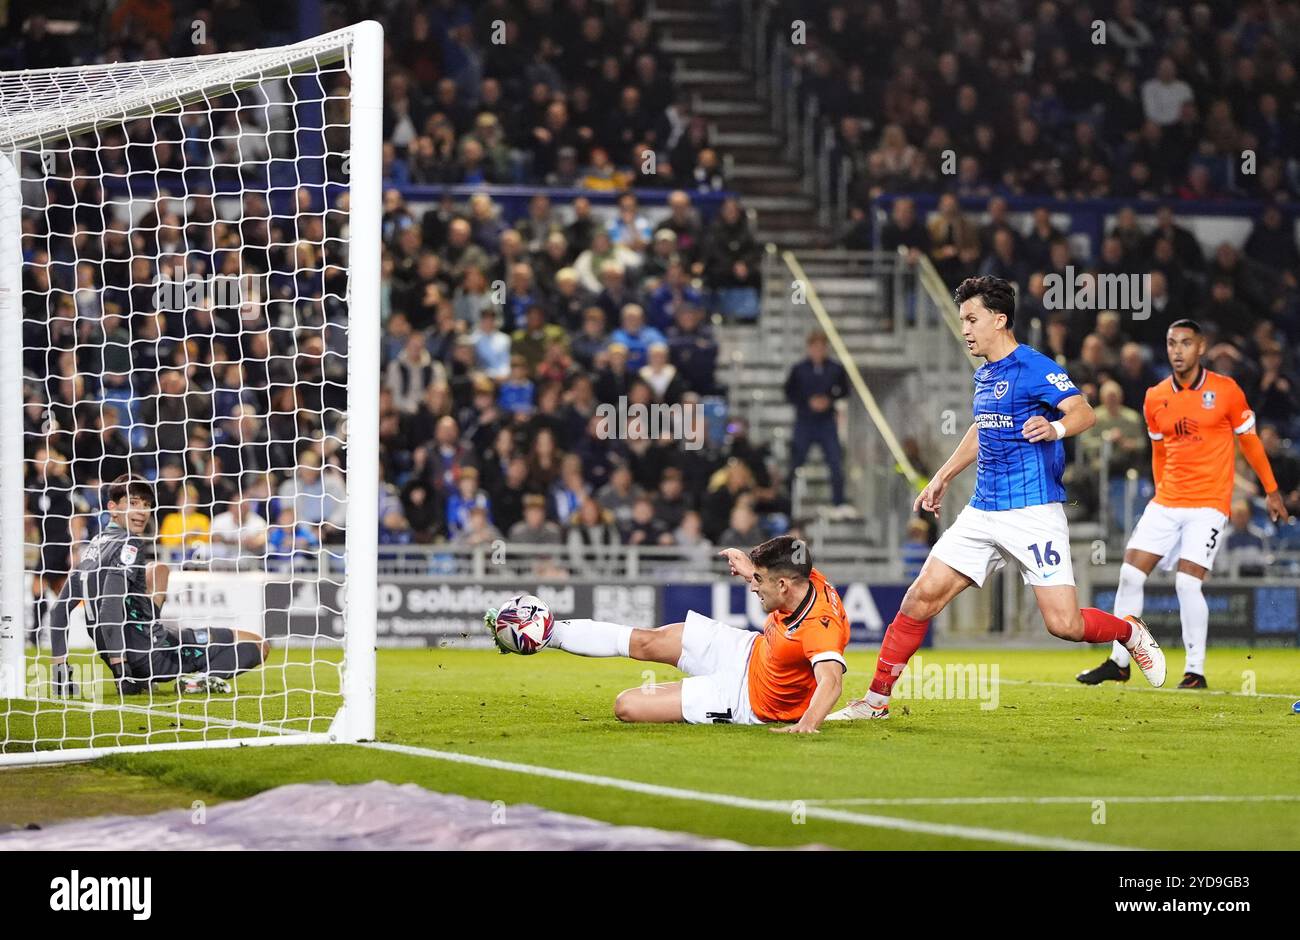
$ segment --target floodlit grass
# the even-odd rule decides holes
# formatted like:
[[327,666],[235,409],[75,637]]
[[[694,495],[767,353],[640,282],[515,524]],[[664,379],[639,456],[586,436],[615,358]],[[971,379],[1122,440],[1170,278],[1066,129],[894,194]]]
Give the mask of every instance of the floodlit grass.
[[[1300,796],[1300,715],[1291,714],[1292,693],[1300,699],[1300,650],[1211,648],[1209,662],[1211,693],[1150,691],[1137,673],[1127,686],[1081,687],[1071,676],[1101,660],[1097,651],[923,650],[926,666],[999,666],[996,708],[988,698],[897,698],[890,721],[828,725],[819,736],[776,735],[761,727],[632,726],[614,720],[611,703],[620,690],[643,683],[643,670],[657,667],[659,682],[678,677],[673,670],[620,660],[587,660],[551,652],[528,658],[483,651],[385,650],[379,653],[378,736],[379,740],[705,793],[774,801],[763,808],[742,808],[364,748],[341,746],[119,755],[86,767],[60,768],[74,783],[82,773],[115,773],[153,780],[169,794],[241,798],[281,784],[325,780],[350,783],[381,779],[507,803],[528,803],[619,823],[687,831],[760,845],[823,844],[848,848],[991,848],[1006,843],[881,828],[859,818],[870,815],[1109,845],[1170,849],[1300,849],[1300,802],[1259,798]],[[874,662],[874,652],[851,652],[847,691],[860,695]],[[279,688],[275,663],[265,676],[240,679]],[[816,809],[833,807],[858,818],[818,819]],[[1181,670],[1181,652],[1170,652],[1171,686]],[[48,799],[77,802],[47,781]],[[1233,798],[1224,802],[1173,801],[1188,796]],[[902,804],[869,802],[900,799],[949,801]],[[245,719],[250,703],[240,701],[233,712]],[[86,802],[86,813],[104,812],[102,803]],[[0,806],[9,774],[0,770]]]

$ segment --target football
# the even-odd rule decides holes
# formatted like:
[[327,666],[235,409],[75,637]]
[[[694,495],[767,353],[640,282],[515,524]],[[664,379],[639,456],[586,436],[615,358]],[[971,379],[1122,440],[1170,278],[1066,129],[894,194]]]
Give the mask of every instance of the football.
[[532,654],[544,648],[550,640],[554,624],[554,616],[546,603],[535,595],[523,594],[513,598],[503,605],[497,615],[496,628],[498,639],[506,648],[524,655]]

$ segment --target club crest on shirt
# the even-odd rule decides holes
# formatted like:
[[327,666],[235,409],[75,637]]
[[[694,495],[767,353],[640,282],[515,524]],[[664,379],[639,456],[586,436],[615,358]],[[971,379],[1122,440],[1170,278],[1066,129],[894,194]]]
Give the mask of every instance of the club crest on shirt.
[[136,560],[138,553],[137,547],[133,545],[127,545],[122,549],[121,556],[122,564],[126,566],[132,565]]
[[1009,388],[1009,382],[1004,380],[995,383],[993,390],[993,392],[995,399],[1000,399],[1005,395]]
[[1202,392],[1202,407],[1207,410],[1212,410],[1215,406],[1216,398],[1216,394],[1213,390]]

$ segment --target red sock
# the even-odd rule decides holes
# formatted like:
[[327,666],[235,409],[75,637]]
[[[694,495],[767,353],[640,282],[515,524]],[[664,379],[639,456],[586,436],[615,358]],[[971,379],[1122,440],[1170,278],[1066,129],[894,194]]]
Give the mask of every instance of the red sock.
[[1117,640],[1122,643],[1127,642],[1131,637],[1132,629],[1131,622],[1096,608],[1083,608],[1081,612],[1085,626],[1083,641],[1093,643],[1111,642]]
[[886,630],[881,646],[873,679],[870,685],[870,691],[887,696],[913,654],[919,649],[927,631],[929,621],[920,621],[907,616],[900,612]]

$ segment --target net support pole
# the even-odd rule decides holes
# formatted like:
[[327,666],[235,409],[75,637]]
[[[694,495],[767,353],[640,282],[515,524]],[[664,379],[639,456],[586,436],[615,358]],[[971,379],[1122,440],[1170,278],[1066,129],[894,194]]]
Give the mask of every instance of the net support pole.
[[0,441],[5,441],[6,455],[0,462],[0,698],[25,698],[24,570],[23,423],[23,340],[21,226],[22,195],[19,174],[10,155],[0,151]]
[[342,679],[344,703],[331,726],[330,735],[339,742],[373,740],[375,729],[378,508],[378,431],[380,363],[381,179],[383,28],[373,20],[356,25],[351,56],[352,91],[349,168],[349,257],[348,340],[349,344],[346,543],[344,668]]

